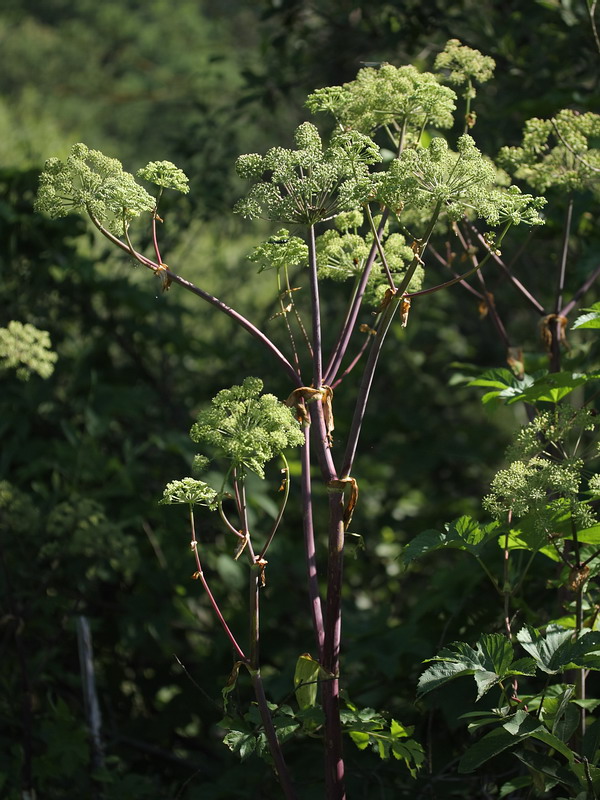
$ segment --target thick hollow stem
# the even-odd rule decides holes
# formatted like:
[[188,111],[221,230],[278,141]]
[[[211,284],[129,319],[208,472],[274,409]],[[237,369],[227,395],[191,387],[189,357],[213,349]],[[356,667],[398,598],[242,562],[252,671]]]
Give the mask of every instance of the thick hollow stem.
[[323,658],[324,628],[322,605],[318,581],[314,527],[312,509],[312,487],[311,472],[309,430],[308,426],[305,430],[305,443],[302,448],[301,454],[302,464],[302,498],[303,520],[304,542],[311,616],[319,653],[319,659]]
[[345,787],[339,688],[341,629],[341,605],[344,549],[344,532],[343,515],[344,509],[343,492],[333,492],[329,499],[329,542],[324,650],[323,655],[323,666],[331,675],[331,679],[323,682],[322,692],[325,717],[325,755],[326,787],[328,800],[344,800],[346,796]]

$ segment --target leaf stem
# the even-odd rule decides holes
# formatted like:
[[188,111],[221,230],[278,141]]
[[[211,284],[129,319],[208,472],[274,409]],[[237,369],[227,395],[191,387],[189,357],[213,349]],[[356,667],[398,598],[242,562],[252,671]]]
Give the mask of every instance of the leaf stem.
[[313,384],[314,388],[319,389],[322,385],[322,353],[321,330],[319,289],[317,269],[316,248],[314,225],[310,225],[308,232],[309,260],[309,271],[311,298],[312,320],[313,375]]
[[249,660],[241,648],[238,643],[226,622],[218,604],[205,578],[199,553],[199,543],[196,536],[193,507],[190,503],[190,520],[192,540],[192,547],[197,567],[197,571],[194,577],[200,580],[218,619],[240,660],[247,664]]
[[[301,386],[301,381],[293,366],[266,335],[239,313],[222,301],[168,269],[163,269],[162,272],[173,282],[178,284],[217,308],[235,321],[268,349],[291,379],[295,386]],[[110,241],[124,251],[135,258],[139,263],[155,272],[159,271],[160,265],[147,258],[111,233],[88,211],[91,220],[100,232]]]
[[[324,382],[329,385],[334,381],[346,352],[357,318],[368,281],[377,253],[377,246],[375,240],[372,245],[356,291],[353,297],[347,317],[334,349],[325,375]],[[389,216],[389,209],[385,209],[377,229],[378,237],[382,235]]]

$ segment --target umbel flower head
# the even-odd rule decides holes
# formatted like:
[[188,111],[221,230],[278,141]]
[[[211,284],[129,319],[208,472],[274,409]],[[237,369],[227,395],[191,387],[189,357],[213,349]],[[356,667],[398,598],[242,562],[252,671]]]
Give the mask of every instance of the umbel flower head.
[[[553,410],[540,412],[534,420],[519,431],[507,451],[507,456],[512,462],[508,468],[499,471],[492,481],[490,494],[484,500],[484,507],[499,520],[506,519],[507,512],[511,512],[514,518],[531,517],[534,530],[549,533],[556,521],[557,512],[570,511],[574,521],[582,529],[596,524],[595,516],[589,505],[579,498],[584,461],[573,457],[566,457],[558,461],[551,456],[555,452],[568,453],[570,440],[579,440],[582,430],[591,431],[598,425],[588,409],[576,409],[566,405],[559,405]],[[550,456],[546,451],[551,448]]]
[[440,84],[435,75],[428,72],[420,72],[412,65],[398,67],[385,63],[378,68],[366,67],[359,71],[355,80],[344,85],[318,89],[309,96],[306,104],[312,112],[325,111],[331,113],[343,129],[353,129],[369,135],[382,127],[390,127],[399,130],[404,125],[417,131],[429,124],[439,128],[452,127],[456,96],[453,90]]
[[[320,277],[340,282],[359,277],[362,273],[373,243],[373,235],[369,232],[364,238],[357,231],[362,221],[362,213],[353,221],[358,223],[355,227],[350,224],[355,214],[344,214],[334,220],[336,229],[329,229],[316,238],[317,267]],[[388,266],[393,275],[401,275],[414,258],[414,252],[406,243],[404,236],[399,233],[389,233],[386,226],[381,239],[384,252]],[[365,302],[371,305],[380,304],[388,285],[378,255],[370,272],[365,294]],[[418,267],[407,291],[416,291],[421,288],[423,270]]]
[[151,162],[137,172],[137,177],[141,178],[162,188],[166,188],[179,191],[185,194],[189,193],[189,180],[182,170],[169,161],[158,161]]
[[213,511],[217,506],[218,493],[204,482],[187,476],[186,478],[168,483],[164,490],[160,504],[186,504],[190,506],[197,505],[207,506]]
[[73,146],[65,163],[54,157],[48,160],[41,175],[35,208],[55,218],[65,216],[71,213],[88,213],[115,234],[121,235],[126,224],[144,212],[153,211],[156,201],[135,179],[130,173],[124,171],[121,163],[116,159],[107,157],[99,151],[87,148],[84,144],[78,143]]
[[281,228],[265,242],[258,245],[248,257],[251,261],[260,265],[259,272],[268,269],[275,269],[290,268],[296,266],[308,266],[308,247],[302,239],[291,235],[287,229]]
[[471,98],[475,97],[476,92],[473,83],[484,83],[491,79],[495,66],[495,62],[493,58],[484,55],[478,50],[463,46],[459,40],[451,39],[446,44],[443,51],[435,58],[435,70],[447,72],[444,77],[447,82],[454,85],[468,84],[463,96]]
[[263,383],[259,378],[248,377],[243,383],[220,391],[213,399],[210,407],[200,412],[190,434],[193,441],[213,446],[240,471],[250,470],[264,479],[264,467],[266,463],[281,454],[285,449],[304,444],[304,435],[291,410],[271,394],[261,394]]
[[28,380],[32,373],[36,373],[44,378],[48,378],[53,372],[58,356],[51,348],[50,334],[46,331],[40,330],[30,324],[12,320],[6,328],[0,328],[0,368],[11,368],[16,370],[17,377],[21,380]]
[[600,187],[600,148],[596,145],[600,134],[600,115],[589,112],[582,114],[564,108],[553,118],[545,120],[534,118],[527,121],[520,147],[502,147],[497,160],[518,178],[523,179],[538,191],[545,191],[553,186],[568,191],[589,189],[596,190]]
[[460,219],[465,213],[485,218],[491,226],[507,222],[523,222],[539,225],[542,221],[537,211],[546,201],[523,194],[515,187],[506,188],[498,185],[498,177],[496,169],[490,160],[486,159],[477,148],[471,136],[466,134],[458,138],[456,153],[450,150],[445,139],[438,137],[433,138],[428,148],[419,147],[405,150],[390,166],[389,170],[379,178],[378,199],[398,213],[405,208],[424,209],[440,204],[451,220]]
[[310,225],[329,218],[340,212],[358,207],[369,199],[372,190],[368,166],[381,160],[379,149],[370,138],[354,131],[334,134],[328,147],[324,147],[316,127],[306,121],[295,132],[296,150],[274,147],[263,156],[252,154],[240,156],[236,164],[238,176],[256,180],[246,196],[235,205],[234,211],[250,218],[260,217],[290,223]]

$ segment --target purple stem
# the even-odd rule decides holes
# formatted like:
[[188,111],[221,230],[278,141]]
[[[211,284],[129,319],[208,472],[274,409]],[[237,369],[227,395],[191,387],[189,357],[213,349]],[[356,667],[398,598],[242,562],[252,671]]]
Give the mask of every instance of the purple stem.
[[[356,292],[350,309],[327,368],[324,382],[329,386],[336,376],[346,352],[357,318],[373,264],[377,254],[377,244],[374,240],[368,257]],[[385,208],[377,232],[381,236],[389,215],[389,210]]]
[[344,503],[344,492],[333,492],[329,498],[329,542],[324,650],[322,665],[332,675],[331,679],[324,681],[322,689],[323,705],[326,723],[325,734],[326,797],[330,800],[345,800],[346,796],[345,788],[339,685],[341,629],[341,606],[344,548],[344,525],[343,521]]
[[[540,315],[544,316],[546,312],[544,308],[538,301],[512,273],[509,268],[501,258],[496,254],[492,252],[491,256],[495,262],[499,265],[513,284]],[[472,223],[468,223],[469,227],[475,235],[479,242],[489,249],[489,246],[482,235]]]
[[362,357],[370,342],[370,338],[372,334],[368,333],[365,339],[358,352],[347,368],[344,371],[341,376],[334,381],[331,387],[334,390],[343,380],[354,368]]
[[310,225],[309,230],[309,271],[311,298],[312,320],[313,374],[313,386],[317,389],[322,386],[322,352],[320,308],[319,290],[317,268],[315,234],[314,225]]
[[297,796],[285,761],[272,719],[265,694],[259,670],[256,670],[251,673],[251,678],[253,685],[261,718],[271,754],[273,757],[279,780],[286,800],[296,800]]
[[396,292],[384,310],[370,349],[359,391],[349,434],[341,473],[343,477],[349,476],[353,465],[363,420],[375,371],[383,343],[397,309],[407,288],[410,283],[417,268],[422,261],[421,254],[425,251],[442,206],[441,200],[436,206],[427,229],[421,242],[420,249],[409,266]]
[[572,195],[569,199],[565,217],[565,223],[560,263],[557,278],[556,292],[554,313],[558,314],[562,305],[562,297],[564,289],[568,254],[569,237],[571,229],[573,206],[573,198]]
[[240,647],[225,620],[205,578],[198,550],[199,544],[196,537],[193,510],[190,505],[190,518],[192,537],[192,546],[194,553],[197,569],[196,575],[200,580],[218,619],[232,645],[238,656],[246,665],[250,662]]
[[437,261],[449,270],[456,278],[460,278],[459,283],[468,291],[482,301],[484,298],[482,293],[477,290],[464,280],[461,277],[450,265],[450,261],[446,259],[432,247],[430,245],[430,251]]
[[[290,378],[295,386],[301,386],[302,382],[295,369],[271,340],[267,337],[247,319],[222,301],[174,273],[169,269],[162,269],[162,273],[167,275],[171,280],[211,304],[230,317],[264,345],[273,355]],[[90,218],[94,224],[107,239],[124,251],[135,258],[138,262],[155,272],[159,270],[159,265],[131,248],[125,243],[105,229],[95,217],[90,214]]]
[[355,456],[363,420],[375,371],[384,340],[402,297],[397,296],[392,298],[384,311],[372,343],[360,386],[342,466],[342,476],[346,477],[350,474]]
[[572,298],[559,312],[562,316],[568,316],[568,315],[583,296],[595,282],[600,275],[600,264],[574,294]]
[[558,317],[562,302],[566,273],[566,268],[568,257],[568,247],[572,221],[573,201],[573,197],[570,195],[565,216],[561,256],[557,276],[554,307],[554,314],[557,316],[551,322],[549,326],[551,335],[550,350],[550,372],[556,372],[560,371],[561,365],[561,352],[560,348],[561,332],[561,322]]
[[304,540],[308,581],[308,587],[312,621],[319,652],[319,659],[323,658],[324,628],[322,606],[322,602],[319,588],[316,561],[316,553],[312,507],[312,488],[310,454],[310,445],[309,428],[305,426],[305,443],[301,449],[302,469],[302,500]]

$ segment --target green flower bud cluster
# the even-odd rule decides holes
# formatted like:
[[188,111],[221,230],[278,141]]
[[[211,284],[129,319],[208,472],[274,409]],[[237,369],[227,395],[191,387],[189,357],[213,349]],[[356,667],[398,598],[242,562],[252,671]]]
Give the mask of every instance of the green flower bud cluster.
[[58,356],[51,349],[50,334],[46,331],[40,330],[28,323],[24,324],[14,320],[9,322],[7,328],[0,328],[0,367],[15,369],[17,377],[21,380],[28,380],[32,373],[36,373],[43,378],[48,378],[53,372]]
[[477,209],[478,216],[482,217],[492,226],[504,225],[506,223],[517,225],[522,223],[531,226],[544,224],[544,219],[539,212],[546,204],[547,200],[543,197],[537,197],[524,193],[515,184],[507,187],[491,187],[485,197],[481,200]]
[[187,476],[186,478],[168,483],[164,490],[160,504],[176,504],[201,505],[209,507],[213,511],[217,506],[218,493],[204,482]]
[[237,468],[243,471],[249,470],[264,478],[264,467],[266,463],[281,454],[285,449],[304,444],[304,435],[290,408],[283,404],[273,394],[261,394],[264,385],[260,379],[249,377],[243,383],[221,391],[213,398],[211,407],[201,411],[190,433],[191,439],[214,447]]
[[282,228],[265,242],[258,245],[248,257],[251,261],[260,265],[259,272],[272,268],[277,269],[308,265],[308,248],[306,244],[301,238],[291,235],[287,229]]
[[148,212],[154,209],[156,201],[135,179],[130,173],[124,171],[121,163],[116,159],[107,157],[99,151],[89,149],[82,143],[73,146],[65,163],[54,157],[47,161],[41,176],[35,208],[55,218],[70,214],[87,212],[117,236],[123,233],[124,225],[144,212]]
[[268,151],[264,157],[254,154],[241,156],[235,164],[239,176],[256,180],[246,196],[235,205],[234,211],[250,218],[264,217],[289,223],[311,225],[335,215],[341,211],[353,209],[368,199],[372,192],[368,166],[381,160],[379,149],[368,137],[356,132],[337,133],[332,138],[328,147],[324,148],[316,127],[307,121],[296,130],[295,139],[298,149],[294,150],[276,147]]
[[[364,237],[348,230],[350,219],[347,215],[336,219],[336,227],[342,230],[330,229],[316,239],[317,264],[320,277],[338,281],[344,281],[350,278],[357,278],[362,273],[373,242],[373,236],[370,232]],[[414,252],[406,243],[405,237],[399,233],[388,234],[387,225],[382,237],[382,245],[388,266],[393,275],[401,275],[414,257]],[[365,302],[372,305],[380,304],[388,284],[378,256],[371,271],[365,293]],[[415,273],[408,290],[415,291],[420,289],[424,271],[419,267]]]
[[[579,459],[566,459],[557,463],[538,456],[534,456],[526,461],[515,461],[507,469],[499,471],[494,478],[491,485],[491,493],[483,499],[484,508],[496,518],[500,520],[506,520],[508,512],[512,512],[513,518],[531,516],[535,530],[549,532],[556,517],[556,508],[564,507],[564,500],[568,501],[575,522],[582,527],[589,527],[595,523],[595,517],[589,507],[578,499],[583,461]],[[549,499],[558,495],[565,500]]]
[[454,85],[468,84],[464,96],[472,99],[477,95],[472,82],[482,83],[486,82],[492,78],[496,62],[491,57],[485,56],[478,50],[463,46],[458,39],[451,39],[446,44],[443,51],[436,57],[434,66],[437,71],[448,71],[445,80]]
[[160,187],[179,191],[185,194],[189,193],[189,181],[184,172],[169,161],[149,162],[145,167],[138,170],[137,177],[141,178]]
[[434,74],[427,72],[421,73],[412,65],[398,67],[385,63],[379,68],[366,67],[360,70],[355,80],[344,85],[318,89],[309,96],[306,104],[312,112],[325,111],[331,113],[343,128],[356,130],[370,135],[382,126],[390,126],[398,130],[405,125],[419,131],[427,124],[442,128],[452,127],[456,95],[450,88],[441,85]]
[[[512,462],[509,467],[497,473],[491,484],[491,492],[484,500],[484,507],[496,518],[505,519],[509,510],[515,518],[532,515],[533,527],[539,531],[550,532],[558,512],[570,511],[576,524],[582,528],[589,527],[597,521],[588,504],[579,499],[584,463],[581,459],[566,456],[571,438],[580,437],[581,431],[592,431],[598,424],[587,409],[575,409],[567,405],[558,405],[554,410],[541,412],[527,425],[520,430],[507,451],[507,456]],[[565,457],[557,461],[553,453],[559,453]],[[548,455],[548,448],[554,452]]]
[[594,145],[600,134],[600,115],[589,112],[583,114],[564,108],[553,118],[545,120],[534,118],[527,121],[521,145],[517,147],[503,147],[499,154],[499,161],[518,178],[525,180],[538,191],[544,191],[552,187],[561,188],[569,191],[599,188],[600,184],[600,148]]
[[451,218],[458,219],[463,215],[465,205],[477,208],[488,194],[489,185],[495,180],[495,168],[476,148],[472,137],[463,134],[458,141],[458,153],[451,152],[445,139],[438,137],[433,138],[427,148],[420,147],[403,151],[399,158],[392,162],[388,171],[381,179],[378,196],[384,203],[394,209],[401,209],[405,206],[428,208],[440,203],[446,206]]
[[517,187],[498,186],[498,173],[492,162],[481,154],[470,135],[465,134],[458,139],[456,153],[450,150],[445,139],[438,137],[432,139],[428,148],[407,149],[392,162],[388,171],[379,180],[378,199],[398,213],[406,207],[418,209],[429,209],[440,203],[450,220],[458,220],[466,213],[485,218],[490,225],[497,225],[508,221],[539,225],[542,221],[537,211],[546,201],[521,193]]
[[551,411],[539,412],[534,419],[517,433],[514,440],[506,451],[507,460],[523,460],[542,453],[549,446],[566,451],[567,443],[570,438],[579,437],[581,431],[590,431],[595,429],[599,423],[587,408],[576,409],[568,405],[558,405]]

